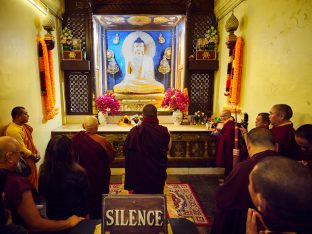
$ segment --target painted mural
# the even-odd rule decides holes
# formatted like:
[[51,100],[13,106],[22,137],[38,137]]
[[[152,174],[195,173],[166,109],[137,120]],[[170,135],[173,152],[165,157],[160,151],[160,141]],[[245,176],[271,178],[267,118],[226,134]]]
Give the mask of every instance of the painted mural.
[[144,30],[140,31],[130,30],[121,31],[115,30],[106,30],[103,39],[105,40],[106,50],[103,51],[106,56],[107,60],[103,70],[107,75],[107,88],[115,92],[124,93],[162,93],[170,86],[171,66],[172,30]]

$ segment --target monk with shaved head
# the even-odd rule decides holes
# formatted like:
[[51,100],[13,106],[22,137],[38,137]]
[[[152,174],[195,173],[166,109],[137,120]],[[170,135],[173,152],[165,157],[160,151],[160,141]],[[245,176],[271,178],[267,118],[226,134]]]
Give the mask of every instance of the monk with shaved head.
[[246,234],[245,226],[248,208],[254,207],[248,191],[248,177],[255,165],[268,156],[277,155],[275,142],[271,131],[268,129],[258,127],[253,129],[247,133],[247,145],[248,153],[250,158],[237,164],[226,179],[223,185],[216,190],[216,205],[217,209],[215,214],[214,223],[212,229],[211,234],[232,233],[239,234]]
[[89,201],[90,207],[89,207],[91,219],[101,219],[102,194],[108,194],[109,192],[110,175],[111,175],[110,167],[110,163],[114,160],[115,152],[112,147],[111,143],[108,142],[106,138],[98,134],[98,120],[93,116],[89,116],[84,119],[82,126],[85,130],[80,132],[72,138],[73,142],[73,147],[76,154],[78,158],[78,162],[81,166],[85,168],[89,179],[90,185],[90,192]]
[[[231,171],[233,167],[233,151],[235,144],[234,145],[235,137],[235,122],[233,119],[229,110],[223,110],[221,113],[220,117],[223,123],[223,127],[222,128],[217,136],[216,155],[216,165],[220,167],[224,167],[225,169],[224,173],[224,177],[227,177]],[[243,140],[240,136],[238,140]],[[242,142],[239,142],[239,145],[242,145]],[[240,131],[239,134],[241,134]]]
[[4,190],[5,197],[4,198],[4,206],[11,211],[14,225],[15,224],[21,225],[27,229],[32,233],[34,232],[47,233],[59,231],[73,227],[85,218],[83,218],[75,215],[71,216],[65,220],[60,220],[56,221],[43,218],[35,205],[38,198],[38,193],[28,179],[15,172],[16,168],[21,156],[22,149],[19,142],[14,137],[4,136],[0,138],[0,170],[4,172],[7,178]]
[[294,160],[280,156],[272,156],[265,159],[256,165],[250,174],[249,179],[249,192],[257,211],[250,209],[248,213],[247,230],[248,234],[258,233],[256,224],[257,220],[263,222],[263,227],[258,228],[262,230],[267,229],[273,232],[294,233],[312,233],[312,172],[308,168]]

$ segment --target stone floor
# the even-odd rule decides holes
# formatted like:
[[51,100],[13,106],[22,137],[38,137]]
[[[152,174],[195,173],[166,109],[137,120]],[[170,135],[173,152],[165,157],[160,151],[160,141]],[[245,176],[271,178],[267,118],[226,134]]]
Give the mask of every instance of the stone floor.
[[[213,219],[215,210],[215,193],[216,189],[219,185],[218,181],[223,175],[168,175],[167,179],[167,183],[187,183],[191,184],[193,188],[196,192],[200,200],[203,207],[210,218]],[[111,183],[122,183],[122,176],[113,175],[111,178]],[[210,233],[210,227],[197,227],[200,234]]]

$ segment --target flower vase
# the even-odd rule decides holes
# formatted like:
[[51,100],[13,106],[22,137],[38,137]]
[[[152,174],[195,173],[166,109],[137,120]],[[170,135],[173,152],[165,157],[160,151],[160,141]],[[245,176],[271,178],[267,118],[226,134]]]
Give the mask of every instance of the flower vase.
[[100,125],[106,125],[107,124],[108,114],[108,113],[103,114],[100,110],[98,113],[98,120]]
[[173,116],[172,114],[173,118],[173,121],[174,125],[181,125],[183,118],[183,113],[178,109],[174,111],[173,112]]

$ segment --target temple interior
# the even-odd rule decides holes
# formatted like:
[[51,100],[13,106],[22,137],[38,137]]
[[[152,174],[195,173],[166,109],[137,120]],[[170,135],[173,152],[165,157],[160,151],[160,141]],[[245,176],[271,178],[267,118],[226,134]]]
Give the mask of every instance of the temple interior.
[[[24,106],[30,115],[29,124],[34,128],[33,137],[40,154],[44,155],[47,144],[52,136],[63,134],[71,136],[82,130],[82,120],[89,115],[96,115],[100,122],[99,133],[109,140],[117,152],[116,158],[112,165],[112,174],[118,183],[124,172],[124,160],[122,146],[133,124],[125,124],[124,117],[141,115],[143,106],[149,104],[157,105],[159,122],[170,130],[173,145],[168,153],[168,172],[172,181],[176,182],[188,176],[202,180],[202,176],[212,175],[209,189],[215,189],[224,170],[215,166],[216,143],[207,124],[193,124],[192,117],[198,111],[203,112],[207,118],[214,120],[225,109],[230,110],[238,122],[243,122],[245,112],[249,117],[249,129],[253,128],[258,112],[269,112],[273,105],[283,103],[290,105],[294,113],[291,120],[295,129],[303,124],[312,123],[312,81],[310,72],[312,65],[312,51],[310,43],[312,36],[312,1],[299,0],[293,1],[277,0],[273,1],[265,0],[129,0],[125,1],[97,0],[16,0],[1,1],[0,14],[0,62],[0,135],[4,135],[5,128],[12,120],[10,112],[14,106]],[[180,90],[189,100],[179,124],[173,124],[173,108],[161,105],[169,89]],[[105,109],[104,123],[100,121],[101,111],[96,104],[97,97],[110,93],[116,97],[120,105],[118,113]],[[229,63],[236,40],[242,41],[241,47],[234,48],[241,60],[237,62],[232,75],[239,78],[234,89],[228,87]],[[49,53],[48,68],[52,87],[47,85],[46,68],[40,64],[41,39],[46,41]],[[62,39],[66,28],[70,30],[70,47]],[[213,216],[213,208],[209,207],[209,216]],[[39,4],[36,8],[31,2]]]

